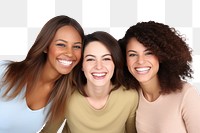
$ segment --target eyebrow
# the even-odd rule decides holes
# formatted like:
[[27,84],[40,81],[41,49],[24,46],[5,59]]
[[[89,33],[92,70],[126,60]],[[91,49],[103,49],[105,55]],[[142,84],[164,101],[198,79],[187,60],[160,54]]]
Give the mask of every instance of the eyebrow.
[[137,52],[134,50],[129,50],[126,52]]
[[[54,41],[61,41],[67,43],[69,42],[67,41],[62,39],[58,39]],[[74,44],[83,44],[80,42],[74,42]]]
[[[85,56],[85,58],[87,57],[91,57],[89,56],[94,57],[95,57],[95,55],[89,54]],[[106,54],[101,57],[110,56],[111,56],[111,54]]]
[[[137,51],[133,50],[129,50],[126,52],[133,52],[137,53]],[[152,51],[149,49],[145,49],[144,52],[148,51]]]

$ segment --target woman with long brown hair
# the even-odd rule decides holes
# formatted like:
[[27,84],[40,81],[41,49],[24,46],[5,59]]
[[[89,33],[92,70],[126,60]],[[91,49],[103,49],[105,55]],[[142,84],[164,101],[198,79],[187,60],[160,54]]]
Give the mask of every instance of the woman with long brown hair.
[[0,133],[34,133],[41,129],[47,119],[50,123],[51,122],[63,117],[66,103],[68,98],[71,94],[71,75],[70,73],[77,64],[78,64],[81,57],[82,48],[82,44],[84,36],[83,30],[79,23],[75,20],[67,16],[61,15],[63,16],[57,16],[49,20],[44,26],[38,36],[35,42],[29,51],[26,57],[23,61],[19,62],[9,61],[0,61]]

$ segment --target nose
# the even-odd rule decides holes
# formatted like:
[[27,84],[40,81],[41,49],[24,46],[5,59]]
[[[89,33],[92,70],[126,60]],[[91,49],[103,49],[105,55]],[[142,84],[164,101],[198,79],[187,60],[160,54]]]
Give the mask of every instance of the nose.
[[138,57],[138,62],[139,64],[143,64],[145,61],[145,57],[141,55],[139,56]]
[[73,49],[69,47],[67,47],[64,52],[66,56],[72,57],[73,55]]
[[102,62],[100,61],[96,61],[96,69],[101,69],[102,67]]

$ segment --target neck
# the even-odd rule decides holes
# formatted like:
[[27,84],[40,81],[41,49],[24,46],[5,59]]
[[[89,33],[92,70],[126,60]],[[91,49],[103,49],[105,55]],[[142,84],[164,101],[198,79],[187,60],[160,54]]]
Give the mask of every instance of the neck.
[[112,85],[110,84],[102,87],[101,85],[101,87],[93,86],[88,85],[88,82],[86,86],[85,85],[85,90],[88,96],[89,97],[86,97],[87,100],[92,107],[96,109],[101,109],[105,106],[109,96],[109,94],[112,88]]
[[[39,91],[41,88],[41,92],[42,91],[45,93],[51,93],[52,90],[55,83],[58,78],[59,77],[56,77],[47,72],[45,68],[42,69],[44,70],[42,70],[40,75],[39,76],[35,84],[33,85],[32,86],[31,81],[27,83],[27,88],[31,88],[27,90],[30,90],[31,90],[31,94],[32,92],[33,91]],[[28,92],[29,93],[30,91]]]
[[61,77],[61,74],[56,71],[50,67],[52,66],[49,65],[49,63],[45,63],[43,68],[41,72],[40,80],[45,83],[49,83],[47,82],[51,83],[49,82],[53,83]]
[[151,102],[155,101],[160,95],[160,92],[161,88],[159,83],[157,79],[155,82],[148,83],[144,84],[141,84],[141,88],[144,96],[146,100],[150,101]]
[[85,90],[89,98],[90,97],[95,99],[99,99],[104,98],[108,96],[112,88],[112,86],[113,85],[109,84],[105,86],[92,86],[88,84],[85,86]]

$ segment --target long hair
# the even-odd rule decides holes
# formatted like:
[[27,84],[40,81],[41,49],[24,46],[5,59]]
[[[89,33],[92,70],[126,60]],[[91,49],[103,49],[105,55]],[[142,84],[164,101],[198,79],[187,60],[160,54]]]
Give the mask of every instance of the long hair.
[[[123,75],[123,67],[124,61],[120,47],[117,41],[114,37],[107,33],[102,31],[98,31],[91,34],[89,34],[85,37],[84,46],[82,54],[80,63],[82,64],[83,62],[83,56],[85,48],[90,42],[97,41],[101,42],[109,51],[111,54],[112,59],[114,63],[115,67],[114,73],[111,79],[111,81],[114,86],[114,87],[112,90],[112,91],[117,89],[122,85],[124,84]],[[84,90],[84,86],[87,82],[87,80],[85,76],[83,71],[82,70],[82,65],[78,65],[77,68],[76,72],[74,75],[75,78],[76,76],[76,85],[78,90],[82,95],[87,96],[86,92]]]
[[[174,28],[164,24],[152,21],[148,21],[150,22],[140,22],[135,25],[131,26],[126,32],[125,36],[121,39],[119,41],[121,48],[122,49],[124,58],[126,58],[126,48],[128,43],[131,38],[135,38],[147,48],[151,50],[158,58],[159,62],[159,67],[158,76],[161,88],[161,93],[169,93],[178,90],[182,89],[183,84],[182,80],[186,80],[186,78],[192,78],[192,75],[193,71],[191,68],[192,57],[191,55],[192,51],[191,49],[186,42],[184,37]],[[126,80],[130,86],[136,87],[138,89],[140,86],[138,81],[132,76],[128,70],[127,66],[125,66]]]
[[[26,57],[23,61],[19,62],[13,62],[8,65],[4,78],[5,79],[3,85],[7,85],[8,87],[6,91],[3,96],[7,96],[8,98],[8,99],[12,99],[14,98],[21,92],[22,88],[28,84],[29,86],[26,91],[28,95],[34,87],[34,85],[38,82],[38,78],[39,78],[43,67],[45,63],[47,58],[46,56],[47,56],[44,52],[49,46],[55,35],[58,29],[64,26],[68,25],[73,27],[77,30],[81,37],[83,42],[84,37],[84,33],[82,28],[80,24],[75,20],[67,16],[61,15],[62,16],[57,16],[49,20],[43,27],[37,37],[33,45],[29,51]],[[66,100],[71,94],[71,82],[72,80],[70,74],[66,74],[68,75],[62,75],[55,83],[53,87],[53,90],[50,96],[49,101],[49,102],[52,101],[52,104],[47,116],[49,119],[51,121],[61,117],[64,113],[64,109],[65,109],[64,105],[66,104]],[[8,96],[8,92],[12,92],[12,93]]]

